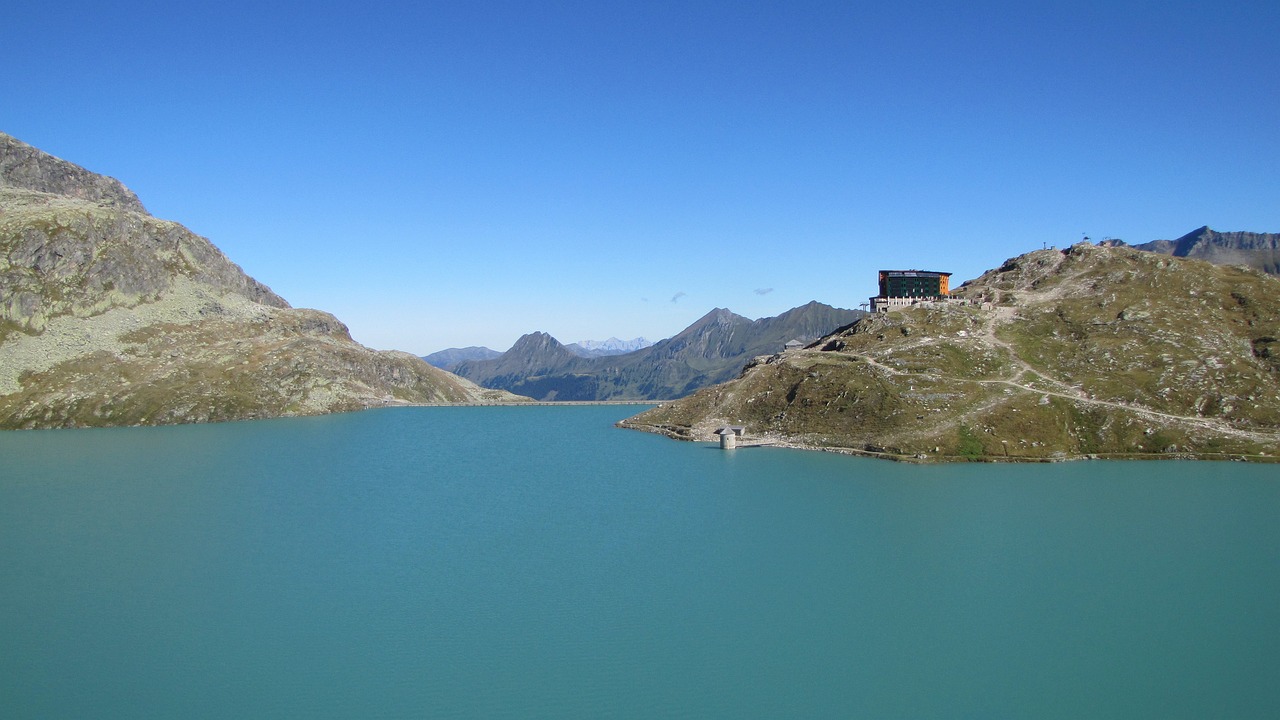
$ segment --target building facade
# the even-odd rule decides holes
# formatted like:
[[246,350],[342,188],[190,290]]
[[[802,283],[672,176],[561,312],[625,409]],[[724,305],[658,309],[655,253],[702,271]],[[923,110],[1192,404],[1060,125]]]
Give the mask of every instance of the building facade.
[[922,301],[943,299],[949,296],[949,280],[951,273],[944,272],[912,270],[881,270],[879,274],[879,295],[870,299],[872,312],[882,312],[915,304]]

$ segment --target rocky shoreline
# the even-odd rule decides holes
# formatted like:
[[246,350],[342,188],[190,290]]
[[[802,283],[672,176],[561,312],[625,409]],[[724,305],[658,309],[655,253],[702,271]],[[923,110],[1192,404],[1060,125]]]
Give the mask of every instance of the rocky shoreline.
[[708,439],[719,425],[738,425],[782,445],[919,462],[1185,458],[1271,462],[1280,454],[1280,358],[1273,348],[1280,333],[1280,280],[1251,269],[1219,266],[1132,250],[1080,244],[1064,251],[1042,250],[1015,258],[956,291],[960,302],[929,303],[871,316],[806,348],[757,359],[735,380],[630,418],[621,425],[684,439]]

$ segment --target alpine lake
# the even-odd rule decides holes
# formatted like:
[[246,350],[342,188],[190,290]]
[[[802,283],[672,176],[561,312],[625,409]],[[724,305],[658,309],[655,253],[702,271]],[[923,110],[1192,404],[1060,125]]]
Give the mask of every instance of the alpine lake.
[[192,426],[0,433],[0,715],[10,718],[1269,718],[1280,712],[1280,477],[1277,466],[1184,461],[918,465],[776,448],[721,449],[613,427],[645,406],[397,408],[331,416]]

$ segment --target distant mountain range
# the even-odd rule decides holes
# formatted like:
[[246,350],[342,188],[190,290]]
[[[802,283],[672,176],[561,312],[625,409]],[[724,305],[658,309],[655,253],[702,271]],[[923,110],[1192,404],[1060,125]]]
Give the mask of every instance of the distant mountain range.
[[[565,349],[577,356],[589,358],[624,354],[651,346],[653,343],[642,337],[627,341],[612,337],[604,341],[585,340],[565,345]],[[470,360],[491,360],[500,356],[504,353],[482,346],[471,346],[463,348],[451,348],[421,357],[434,367],[450,371],[462,362]]]
[[1280,275],[1280,233],[1230,232],[1219,232],[1203,226],[1175,240],[1158,240],[1131,246],[1135,249],[1180,257],[1199,259],[1221,265],[1242,265],[1254,268],[1273,275]]
[[836,308],[816,301],[779,315],[754,321],[721,308],[714,309],[674,337],[628,353],[598,357],[582,357],[546,333],[538,332],[522,336],[511,349],[494,359],[461,361],[451,371],[484,387],[504,390],[542,400],[647,400],[680,398],[706,386],[730,380],[754,357],[782,352],[789,341],[809,342],[849,324],[865,315],[861,311]]
[[626,342],[615,337],[611,337],[607,340],[603,341],[584,340],[564,346],[573,353],[583,357],[597,357],[623,354],[646,348],[654,344],[641,336]]
[[439,369],[448,370],[460,363],[469,360],[487,360],[501,356],[502,352],[481,346],[471,346],[463,348],[451,348],[421,357],[424,361]]

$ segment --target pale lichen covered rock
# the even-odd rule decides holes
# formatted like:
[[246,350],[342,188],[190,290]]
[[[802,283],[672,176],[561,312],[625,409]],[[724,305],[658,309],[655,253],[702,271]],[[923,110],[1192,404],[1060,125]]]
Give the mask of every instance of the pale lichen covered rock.
[[213,244],[176,223],[153,218],[123,184],[45,154],[0,133],[0,427],[19,428],[179,423],[326,413],[393,404],[511,400],[514,396],[481,388],[406,353],[372,351],[355,342],[339,319],[318,310],[296,309],[227,259]]

